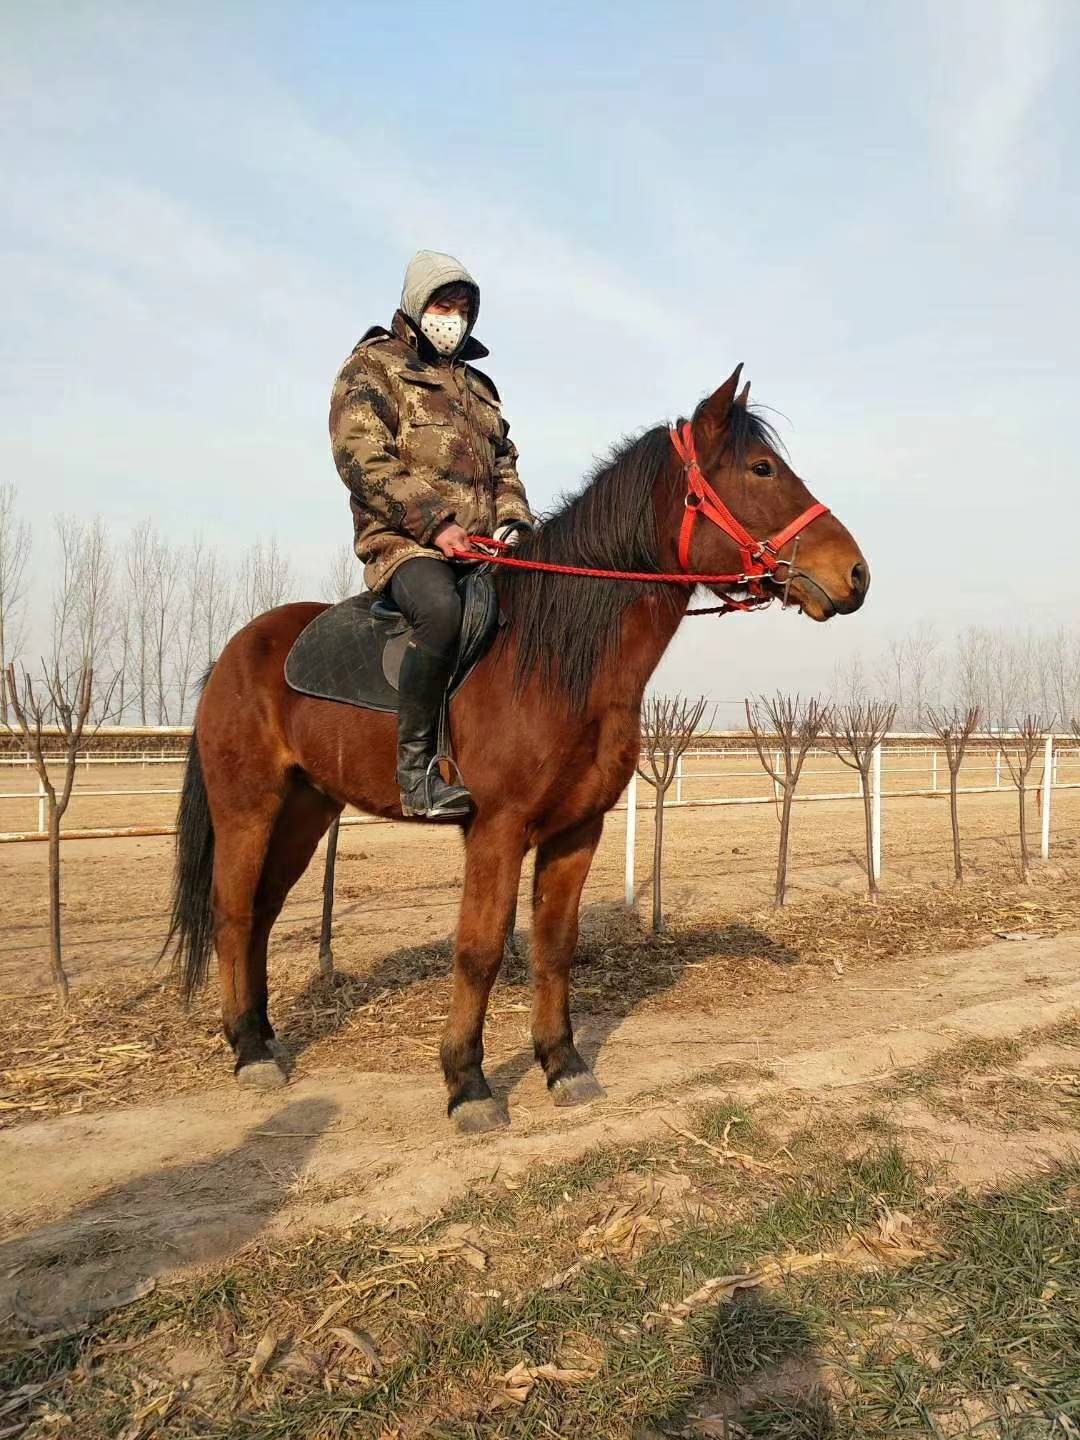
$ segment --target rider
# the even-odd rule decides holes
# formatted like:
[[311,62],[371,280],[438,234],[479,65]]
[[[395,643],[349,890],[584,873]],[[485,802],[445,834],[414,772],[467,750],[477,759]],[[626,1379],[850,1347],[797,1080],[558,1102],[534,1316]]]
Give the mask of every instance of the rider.
[[462,613],[456,585],[461,569],[452,561],[456,551],[468,548],[469,535],[492,535],[513,545],[534,523],[516,467],[517,457],[493,382],[469,363],[490,353],[472,335],[479,308],[479,288],[469,273],[453,256],[420,250],[407,266],[400,304],[389,331],[376,325],[367,331],[341,369],[331,397],[330,428],[335,464],[350,493],[357,555],[365,562],[365,582],[372,592],[386,591],[414,628],[400,669],[397,771],[403,813],[437,820],[467,814],[471,796],[462,786],[446,784],[435,765],[440,709],[456,656]]

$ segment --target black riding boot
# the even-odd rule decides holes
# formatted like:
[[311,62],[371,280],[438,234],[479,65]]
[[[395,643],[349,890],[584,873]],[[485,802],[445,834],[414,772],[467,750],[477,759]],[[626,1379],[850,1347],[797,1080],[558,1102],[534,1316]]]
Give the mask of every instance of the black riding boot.
[[398,683],[399,693],[397,774],[403,815],[433,819],[457,819],[469,814],[471,797],[466,787],[447,784],[441,775],[436,759],[441,708],[454,662],[409,642],[401,663]]

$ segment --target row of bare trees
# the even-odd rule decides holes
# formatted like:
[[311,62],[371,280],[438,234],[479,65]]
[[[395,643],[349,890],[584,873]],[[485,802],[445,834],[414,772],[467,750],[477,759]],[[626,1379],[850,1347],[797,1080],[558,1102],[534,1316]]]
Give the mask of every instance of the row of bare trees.
[[894,706],[896,728],[907,731],[922,730],[930,708],[961,714],[978,709],[986,729],[1010,729],[1019,715],[1066,716],[1080,715],[1080,632],[1062,626],[1048,631],[1020,630],[972,625],[946,636],[932,623],[922,622],[888,642],[881,653],[869,662],[856,653],[836,668],[831,689],[832,702],[847,705],[882,699]]
[[[50,963],[58,1003],[67,1004],[68,984],[62,957],[61,824],[72,797],[79,750],[102,723],[184,723],[193,709],[199,673],[213,661],[233,630],[255,615],[296,595],[296,581],[291,565],[274,541],[255,540],[231,571],[219,551],[197,539],[186,545],[172,546],[147,521],[137,526],[120,545],[112,542],[100,518],[88,522],[61,516],[53,524],[47,623],[30,625],[31,527],[18,515],[14,486],[0,486],[0,729],[18,735],[40,780],[47,815]],[[359,587],[359,572],[349,546],[341,546],[321,589],[327,599],[339,599]]]
[[[826,749],[858,775],[863,807],[866,878],[870,900],[878,900],[873,768],[881,745],[895,725],[897,706],[890,700],[866,699],[837,704],[781,693],[745,701],[746,726],[756,755],[776,794],[779,830],[774,903],[783,907],[787,896],[792,809],[808,755],[815,749]],[[928,706],[921,715],[921,729],[938,741],[947,764],[954,881],[961,885],[964,879],[959,810],[961,767],[974,737],[1001,757],[1017,794],[1020,868],[1023,880],[1029,879],[1031,860],[1027,822],[1032,773],[1051,729],[1036,712],[1025,715],[1009,729],[984,729],[982,712],[976,704],[963,707]],[[654,695],[644,704],[641,727],[642,759],[637,772],[655,789],[652,926],[658,933],[663,927],[662,892],[665,800],[681,759],[699,731],[707,701]],[[1080,739],[1080,721],[1071,721],[1072,734]]]
[[[260,612],[301,595],[301,586],[291,561],[274,540],[255,539],[231,566],[222,551],[198,537],[178,544],[146,520],[121,539],[112,538],[101,519],[55,518],[49,534],[35,548],[29,524],[20,517],[14,484],[0,484],[0,674],[13,662],[42,679],[42,695],[49,696],[48,677],[86,667],[94,672],[91,717],[116,723],[183,724],[192,718],[199,677],[234,630]],[[339,599],[360,588],[360,571],[350,546],[343,544],[334,552],[329,571],[313,589],[325,599]],[[42,571],[52,583],[39,582],[31,596],[31,562],[40,553]],[[10,720],[10,697],[0,695],[0,723]],[[107,717],[103,701],[106,694],[111,702]]]

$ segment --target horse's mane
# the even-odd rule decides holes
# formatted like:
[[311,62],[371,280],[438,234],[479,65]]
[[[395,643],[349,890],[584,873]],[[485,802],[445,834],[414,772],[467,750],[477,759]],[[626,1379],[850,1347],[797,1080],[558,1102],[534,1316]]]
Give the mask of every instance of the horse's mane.
[[[520,688],[535,673],[561,690],[573,708],[583,708],[597,670],[617,640],[621,618],[627,608],[645,595],[675,607],[683,596],[680,587],[612,581],[506,569],[498,575],[502,607],[516,641],[516,682]],[[578,493],[566,496],[514,553],[520,558],[581,567],[657,573],[659,562],[654,495],[656,480],[673,455],[668,425],[662,424],[622,441],[591,470]],[[731,409],[726,446],[737,462],[752,443],[763,443],[778,451],[781,445],[768,422],[742,405]]]

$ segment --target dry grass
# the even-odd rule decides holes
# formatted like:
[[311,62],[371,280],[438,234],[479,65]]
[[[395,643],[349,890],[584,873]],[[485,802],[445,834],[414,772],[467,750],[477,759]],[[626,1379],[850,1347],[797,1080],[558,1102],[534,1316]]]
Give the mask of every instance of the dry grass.
[[[633,917],[614,909],[594,913],[585,927],[575,964],[574,1001],[578,1013],[621,1016],[635,1010],[716,1012],[738,998],[791,989],[803,967],[851,967],[984,943],[997,931],[1055,934],[1080,929],[1080,865],[1045,870],[1032,885],[1004,888],[983,882],[956,889],[924,885],[886,894],[877,905],[840,894],[734,917],[721,911],[657,937],[642,933]],[[0,1008],[0,1052],[8,1062],[0,1077],[0,1128],[44,1116],[138,1103],[163,1091],[182,1093],[218,1082],[230,1061],[218,1028],[217,999],[212,987],[185,1011],[169,977],[160,976],[134,992],[114,983],[78,989],[67,1014],[58,1014],[49,995],[22,997]],[[363,974],[343,974],[331,985],[317,976],[314,936],[299,931],[272,964],[274,1018],[293,1053],[304,1051],[304,1067],[338,1066],[387,1071],[420,1070],[435,1065],[452,955],[447,942],[400,951]],[[527,961],[510,959],[493,996],[488,1033],[493,1042],[518,1036],[530,1002]]]
[[1067,1435],[1080,1415],[1079,1236],[1074,1219],[1080,1174],[1074,1164],[983,1196],[952,1192],[866,1124],[854,1153],[842,1154],[828,1125],[780,1143],[753,1111],[723,1101],[695,1113],[692,1135],[592,1154],[509,1186],[495,1183],[432,1223],[401,1233],[366,1224],[286,1242],[258,1241],[223,1265],[165,1284],[126,1307],[41,1337],[13,1328],[0,1336],[0,1379],[27,1440],[68,1433],[86,1440],[215,1437],[219,1440],[498,1440],[576,1434],[603,1440],[731,1435],[866,1440],[900,1434]]

